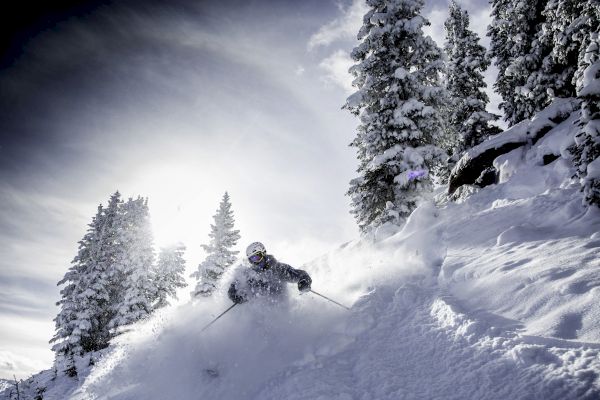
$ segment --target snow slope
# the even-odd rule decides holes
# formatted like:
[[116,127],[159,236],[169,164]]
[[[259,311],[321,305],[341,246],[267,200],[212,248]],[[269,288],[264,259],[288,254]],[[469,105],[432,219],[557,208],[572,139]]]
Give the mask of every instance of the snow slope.
[[5,390],[10,388],[15,385],[9,381],[4,379],[0,379],[0,393]]
[[237,306],[203,333],[202,327],[231,303],[222,295],[162,312],[122,337],[76,380],[61,376],[50,382],[50,371],[37,376],[31,386],[47,386],[43,399],[322,399],[600,399],[600,212],[596,209],[585,211],[576,185],[571,182],[572,169],[563,157],[544,167],[539,159],[551,149],[557,155],[571,140],[570,118],[556,127],[533,147],[518,149],[494,161],[500,173],[500,183],[476,191],[457,203],[423,203],[412,215],[402,230],[392,235],[384,233],[347,244],[305,267],[314,278],[313,289],[353,307],[349,312],[311,294],[298,295],[293,289],[286,303],[275,305],[258,300]]

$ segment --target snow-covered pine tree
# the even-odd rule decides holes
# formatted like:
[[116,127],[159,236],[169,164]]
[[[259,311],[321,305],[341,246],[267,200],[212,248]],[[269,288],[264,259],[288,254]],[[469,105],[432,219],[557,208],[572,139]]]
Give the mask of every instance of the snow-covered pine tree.
[[580,125],[581,130],[575,137],[576,143],[573,149],[574,157],[574,162],[577,167],[577,172],[580,179],[586,202],[600,207],[600,77],[600,41],[598,32],[590,33],[590,39],[580,66],[577,95],[582,101]]
[[68,377],[72,377],[73,378],[78,376],[78,374],[75,359],[74,354],[75,353],[71,352],[65,357],[64,362],[64,368],[65,366],[64,372]]
[[[600,2],[597,0],[582,0],[580,8],[582,13],[576,16],[572,15],[573,21],[567,29],[568,33],[572,33],[571,40],[575,41],[579,44],[578,59],[578,67],[574,77],[575,84],[579,90],[583,80],[584,71],[588,68],[590,62],[589,55],[590,50],[589,46],[593,46],[593,42],[596,41],[594,34],[600,33]],[[576,13],[579,9],[572,9],[571,11]]]
[[[540,67],[540,63],[546,50],[534,49],[534,43],[537,39],[544,21],[543,10],[547,0],[533,0],[529,1],[511,0],[492,0],[492,23],[488,28],[488,35],[491,39],[490,48],[490,53],[495,59],[494,64],[498,67],[499,73],[494,86],[503,99],[499,106],[504,112],[504,118],[511,126],[526,118],[530,118],[533,114],[532,110],[536,108],[531,103],[526,85],[530,75]],[[543,103],[548,100],[544,97],[537,99],[530,99],[537,103]]]
[[446,86],[450,98],[448,104],[448,121],[445,127],[455,139],[453,152],[456,159],[465,151],[480,143],[488,137],[501,131],[498,127],[490,123],[500,117],[485,110],[490,100],[484,90],[486,84],[482,73],[490,66],[490,61],[486,54],[486,49],[479,44],[479,36],[469,29],[469,17],[467,11],[463,10],[454,0],[449,7],[449,17],[445,22],[446,40],[444,48],[448,58],[446,70],[447,82]]
[[110,330],[116,330],[120,327],[133,323],[149,315],[153,309],[152,305],[157,297],[157,292],[152,283],[151,272],[155,257],[153,246],[153,237],[150,223],[147,199],[139,197],[135,199],[130,199],[121,206],[119,222],[119,227],[116,231],[119,247],[115,261],[110,270],[111,283],[116,290],[112,297],[113,317],[109,323]]
[[87,352],[96,351],[107,347],[111,337],[108,324],[113,315],[111,300],[113,291],[108,272],[114,260],[116,245],[116,238],[115,229],[119,215],[119,209],[122,203],[119,192],[112,195],[106,208],[99,206],[97,212],[84,237],[79,243],[78,255],[72,260],[72,265],[58,285],[67,284],[61,291],[62,299],[57,303],[61,308],[55,320],[56,326],[56,333],[50,343],[55,343],[52,348],[58,358],[62,358],[67,361],[75,355],[81,355]]
[[169,305],[168,298],[170,296],[177,299],[176,292],[177,288],[182,288],[188,286],[183,276],[185,269],[185,261],[183,257],[185,250],[185,246],[180,243],[170,247],[162,248],[153,272],[153,279],[154,285],[157,291],[157,298],[153,309],[161,308]]
[[578,26],[581,20],[582,4],[581,0],[550,0],[545,5],[542,15],[543,22],[532,45],[529,54],[519,57],[515,62],[515,69],[524,68],[524,73],[530,73],[523,87],[517,89],[516,100],[525,111],[525,115],[531,116],[548,105],[554,97],[573,97],[575,93],[575,82],[573,78],[577,65],[577,56],[580,43],[574,40],[577,36]]
[[599,6],[597,1],[567,0],[549,0],[543,12],[545,20],[539,40],[551,47],[550,57],[545,62],[552,66],[558,73],[557,81],[566,88],[566,94],[556,93],[558,97],[574,97],[577,83],[575,75],[579,59],[581,63],[589,38],[589,34],[595,30],[593,25],[597,25],[597,17],[594,17],[594,7],[597,12]]
[[358,34],[358,38],[361,42],[352,52],[351,56],[356,63],[349,71],[356,77],[353,84],[358,90],[349,97],[344,107],[360,118],[357,135],[351,144],[357,151],[359,176],[351,181],[348,194],[351,198],[352,211],[362,232],[388,222],[399,224],[411,213],[423,192],[430,189],[432,183],[428,176],[421,180],[409,180],[408,173],[412,170],[430,171],[442,158],[443,152],[435,144],[442,127],[439,110],[447,97],[445,90],[440,83],[440,75],[443,69],[443,53],[431,38],[423,35],[422,27],[430,23],[421,15],[424,0],[368,0],[369,9],[363,20],[363,25]]
[[228,193],[226,192],[214,217],[214,224],[211,224],[210,243],[201,246],[207,254],[206,259],[199,265],[197,271],[190,275],[198,281],[195,289],[192,293],[192,297],[200,296],[210,296],[214,291],[219,280],[223,274],[236,260],[236,255],[240,252],[232,250],[240,238],[239,230],[234,230],[234,217]]
[[104,349],[118,332],[120,326],[133,322],[146,315],[152,310],[151,304],[156,299],[157,293],[151,283],[149,270],[154,258],[151,233],[148,218],[147,200],[140,198],[123,203],[120,193],[116,192],[111,197],[106,208],[100,206],[84,237],[79,243],[78,253],[64,277],[58,284],[67,284],[61,291],[61,300],[57,303],[61,308],[56,318],[56,333],[51,341],[59,363],[66,365],[75,365],[72,359],[85,353]]
[[95,338],[97,332],[94,326],[95,317],[91,311],[96,310],[99,304],[90,304],[103,302],[107,295],[103,286],[87,288],[85,282],[91,274],[95,274],[99,269],[95,257],[95,252],[101,240],[103,223],[103,209],[100,204],[97,213],[80,243],[78,253],[72,262],[72,265],[58,285],[66,285],[60,292],[62,297],[56,304],[60,307],[60,311],[54,320],[56,332],[50,343],[56,342],[51,348],[58,356],[66,359],[74,354],[81,354],[89,349],[85,347],[97,347],[92,344],[99,341]]

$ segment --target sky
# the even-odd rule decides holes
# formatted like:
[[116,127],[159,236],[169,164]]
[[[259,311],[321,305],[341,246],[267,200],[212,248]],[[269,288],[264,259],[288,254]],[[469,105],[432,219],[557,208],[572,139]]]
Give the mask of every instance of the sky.
[[[125,197],[148,196],[156,248],[181,240],[187,247],[188,276],[204,258],[200,245],[207,242],[212,218],[225,191],[230,194],[242,251],[248,243],[261,240],[278,259],[297,267],[358,236],[345,193],[357,166],[353,150],[348,146],[354,135],[357,119],[340,107],[352,92],[349,55],[366,8],[360,0],[281,0],[188,1],[178,0],[166,2],[132,1],[81,3],[62,1],[53,9],[20,9],[10,20],[1,42],[0,79],[0,287],[0,378],[23,377],[50,366],[52,359],[48,340],[52,337],[60,288],[55,284],[64,276],[99,203],[105,204],[116,189]],[[424,13],[433,24],[426,32],[442,45],[447,3],[443,0],[428,1]],[[486,0],[469,0],[462,3],[471,13],[472,27],[487,45],[485,30],[490,18]],[[492,94],[492,111],[497,110],[498,97]],[[495,72],[490,70],[487,77],[491,84]],[[189,289],[180,298],[187,302]]]

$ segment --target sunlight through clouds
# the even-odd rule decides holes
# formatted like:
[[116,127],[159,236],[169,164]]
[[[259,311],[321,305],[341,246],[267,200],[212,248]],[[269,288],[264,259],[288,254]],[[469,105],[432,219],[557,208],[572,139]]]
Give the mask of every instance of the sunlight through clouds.
[[353,93],[356,89],[352,86],[353,76],[348,71],[349,69],[354,63],[347,52],[343,50],[338,50],[326,58],[318,65],[327,72],[325,79],[325,81],[337,84],[345,90],[347,94]]
[[363,17],[368,10],[365,0],[353,0],[352,4],[345,8],[341,3],[338,6],[341,12],[340,16],[321,27],[317,32],[312,35],[308,43],[309,51],[320,46],[327,46],[341,39],[356,38],[358,31],[362,24]]

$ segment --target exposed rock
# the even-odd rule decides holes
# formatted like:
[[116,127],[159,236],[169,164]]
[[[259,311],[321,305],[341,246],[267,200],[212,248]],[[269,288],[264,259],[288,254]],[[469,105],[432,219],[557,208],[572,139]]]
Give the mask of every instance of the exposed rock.
[[480,187],[484,187],[493,184],[497,183],[497,171],[494,167],[490,167],[485,169],[484,169],[478,178],[476,179],[475,184]]
[[469,157],[469,153],[465,154],[458,164],[450,173],[448,194],[451,194],[459,187],[466,184],[474,184],[481,175],[483,171],[489,168],[493,168],[493,162],[495,158],[510,151],[522,146],[528,142],[524,141],[518,141],[516,142],[508,142],[496,148],[490,148],[473,158]]
[[551,163],[557,159],[560,158],[560,155],[550,154],[545,154],[543,157],[543,165],[547,165]]
[[492,167],[494,159],[515,149],[526,145],[530,146],[534,144],[556,126],[567,119],[577,108],[579,103],[577,99],[563,99],[557,98],[548,107],[537,114],[533,120],[525,120],[515,125],[506,131],[492,137],[480,144],[467,151],[450,172],[448,193],[451,194],[462,185],[473,185],[481,177],[485,170]]

